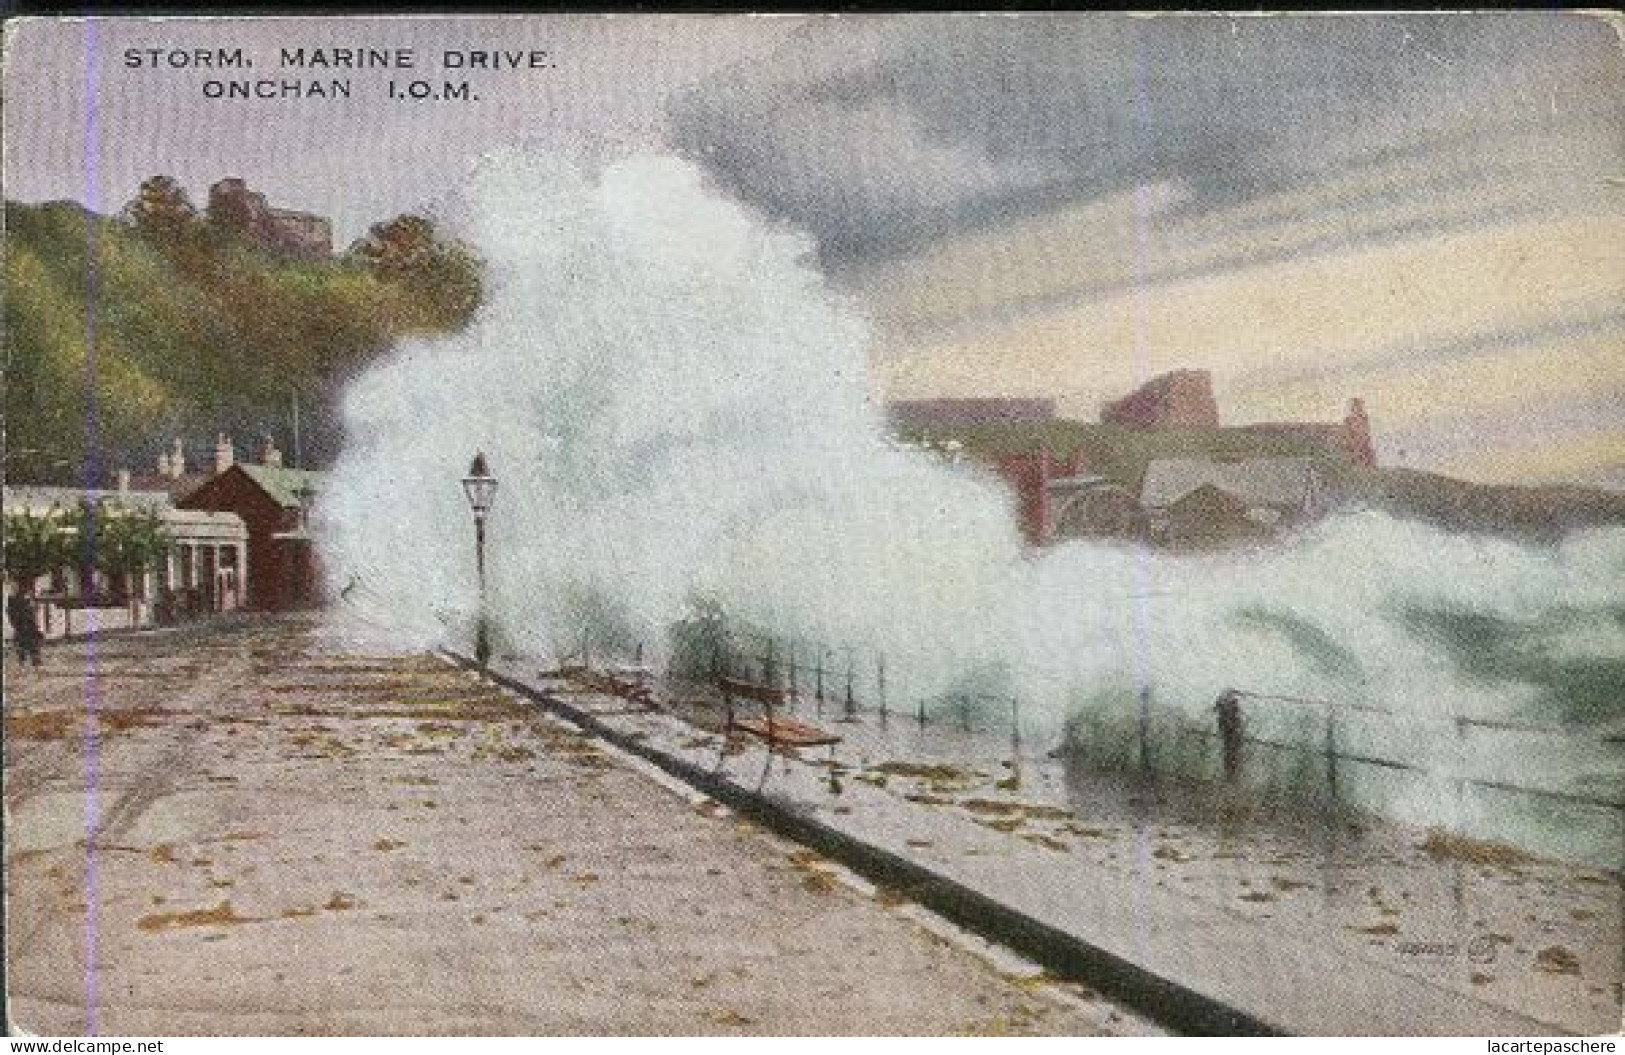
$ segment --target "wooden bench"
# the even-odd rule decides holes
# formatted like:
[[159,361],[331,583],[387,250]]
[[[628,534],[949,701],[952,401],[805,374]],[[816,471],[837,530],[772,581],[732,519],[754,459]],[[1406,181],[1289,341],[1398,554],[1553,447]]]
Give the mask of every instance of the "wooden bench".
[[543,672],[542,677],[564,677],[584,690],[622,698],[640,707],[652,709],[656,706],[654,692],[642,672],[632,673],[595,671],[580,666],[574,667],[560,667],[557,671]]
[[731,721],[730,730],[739,730],[762,739],[768,746],[758,791],[765,787],[774,756],[781,757],[788,772],[790,756],[799,757],[798,749],[823,746],[829,749],[827,780],[831,792],[838,795],[841,789],[835,758],[836,745],[842,742],[842,737],[793,719],[769,716],[761,718],[748,718]]
[[720,677],[717,682],[719,690],[725,695],[751,700],[771,705],[785,705],[790,699],[790,693],[786,690],[729,677]]
[[841,737],[816,727],[793,719],[776,717],[738,719],[732,724],[737,728],[760,738],[775,748],[793,748],[823,746],[832,746],[841,742]]

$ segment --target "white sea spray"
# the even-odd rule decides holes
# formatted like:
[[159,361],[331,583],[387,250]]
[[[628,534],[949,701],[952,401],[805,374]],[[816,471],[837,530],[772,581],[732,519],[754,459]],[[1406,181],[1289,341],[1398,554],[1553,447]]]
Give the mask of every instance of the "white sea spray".
[[[546,156],[515,154],[486,161],[471,176],[445,219],[487,261],[488,300],[466,331],[440,340],[406,342],[353,383],[346,400],[347,445],[316,505],[315,524],[331,589],[412,644],[466,643],[478,604],[470,516],[458,483],[476,449],[485,451],[501,483],[490,525],[489,607],[501,647],[552,657],[571,651],[589,622],[601,639],[661,657],[670,628],[706,600],[742,624],[831,649],[832,663],[871,666],[882,656],[897,707],[922,698],[937,708],[969,686],[1020,696],[1031,735],[1055,738],[1080,717],[1125,724],[1141,693],[1193,728],[1211,721],[1212,699],[1224,688],[1382,708],[1387,716],[1350,713],[1339,731],[1346,746],[1414,764],[1433,777],[1381,784],[1376,805],[1400,816],[1472,826],[1464,806],[1450,814],[1439,790],[1468,774],[1567,788],[1575,772],[1618,766],[1618,754],[1488,735],[1464,753],[1456,717],[1513,718],[1563,711],[1538,673],[1471,670],[1448,632],[1457,623],[1535,627],[1517,645],[1528,662],[1622,661],[1619,632],[1625,605],[1625,533],[1604,530],[1545,547],[1449,533],[1367,511],[1336,516],[1269,550],[1186,557],[1079,540],[1034,555],[1022,546],[1007,490],[983,472],[889,443],[866,393],[867,333],[860,312],[824,282],[805,237],[770,225],[707,187],[698,168],[667,156],[636,156],[591,172]],[[1324,710],[1259,701],[1249,717],[1304,738],[1319,737]]]

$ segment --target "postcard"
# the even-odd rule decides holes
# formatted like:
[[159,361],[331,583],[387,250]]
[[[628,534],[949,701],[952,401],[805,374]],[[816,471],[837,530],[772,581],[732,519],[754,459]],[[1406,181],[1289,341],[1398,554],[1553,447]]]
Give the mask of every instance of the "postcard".
[[1601,1035],[1622,1030],[1625,874],[1625,22],[1597,12],[1465,14],[627,14],[10,18],[4,34],[5,1011],[11,1033],[54,1036]]

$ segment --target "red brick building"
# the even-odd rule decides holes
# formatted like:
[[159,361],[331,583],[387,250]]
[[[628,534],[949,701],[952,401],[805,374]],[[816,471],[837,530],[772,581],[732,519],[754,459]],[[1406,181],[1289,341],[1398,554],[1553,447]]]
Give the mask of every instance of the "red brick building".
[[1101,423],[1139,431],[1179,429],[1211,430],[1219,427],[1218,411],[1213,391],[1211,372],[1204,370],[1177,370],[1154,378],[1126,396],[1108,404],[1101,410]]
[[177,506],[187,509],[236,512],[248,530],[248,607],[261,610],[283,610],[314,606],[320,601],[319,576],[304,516],[321,478],[321,473],[272,465],[233,464],[187,496]]

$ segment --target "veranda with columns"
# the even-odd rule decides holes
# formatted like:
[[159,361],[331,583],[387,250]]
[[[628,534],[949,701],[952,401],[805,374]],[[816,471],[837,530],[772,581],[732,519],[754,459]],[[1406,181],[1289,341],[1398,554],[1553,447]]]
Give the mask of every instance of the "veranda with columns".
[[[85,582],[74,568],[63,568],[39,577],[33,585],[38,623],[48,638],[91,631],[146,626],[231,611],[247,605],[248,533],[243,519],[233,512],[176,509],[165,492],[21,485],[4,487],[4,512],[57,519],[83,503],[98,504],[111,515],[151,513],[159,516],[170,543],[163,562],[126,581],[115,582],[96,572]],[[8,622],[3,629],[8,640],[12,631]]]

